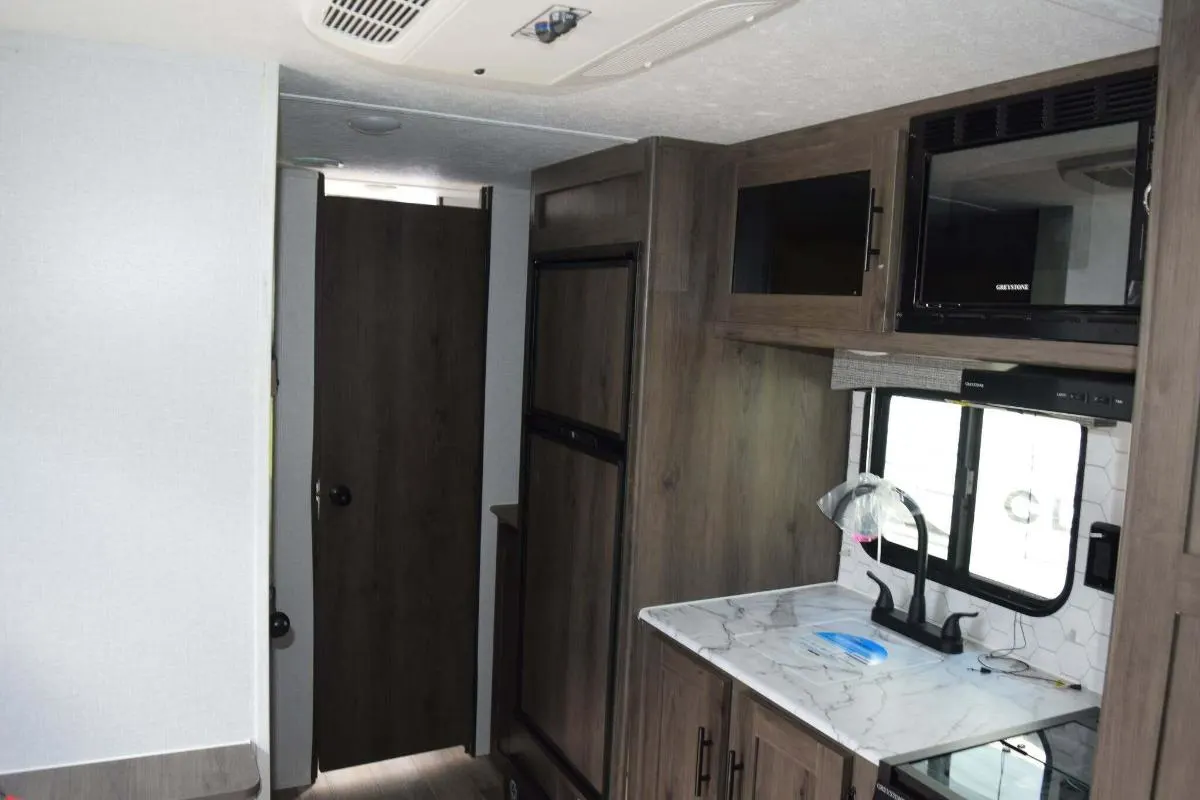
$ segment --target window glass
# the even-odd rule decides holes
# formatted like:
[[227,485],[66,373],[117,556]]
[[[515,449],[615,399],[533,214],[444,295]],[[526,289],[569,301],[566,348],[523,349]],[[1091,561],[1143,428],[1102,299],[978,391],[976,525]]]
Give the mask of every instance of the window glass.
[[1049,600],[1060,595],[1066,581],[1073,525],[1080,442],[1080,424],[1061,419],[989,408],[983,415],[969,563],[970,573]]
[[[896,395],[891,398],[886,435],[886,457],[882,476],[899,486],[915,500],[924,513],[929,533],[929,554],[944,559],[948,557],[949,539],[953,514],[962,407],[942,401]],[[917,546],[916,528],[911,519],[905,519],[904,524],[891,527],[884,531],[884,538],[914,550]]]
[[[1037,413],[960,404],[953,396],[930,393],[908,395],[892,391],[877,391],[869,471],[879,474],[913,497],[924,512],[930,534],[928,574],[932,580],[1030,615],[1051,614],[1065,602],[1072,572],[1085,434],[1081,423]],[[916,526],[907,519],[886,529],[880,543],[863,544],[868,553],[910,573],[916,569]]]

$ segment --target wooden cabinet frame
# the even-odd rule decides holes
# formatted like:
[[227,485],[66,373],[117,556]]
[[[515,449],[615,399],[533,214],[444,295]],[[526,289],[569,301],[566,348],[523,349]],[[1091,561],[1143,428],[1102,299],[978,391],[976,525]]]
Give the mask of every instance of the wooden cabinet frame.
[[[773,324],[833,330],[885,331],[892,315],[900,252],[905,159],[907,137],[900,128],[887,128],[875,132],[868,130],[837,141],[827,140],[799,146],[782,154],[744,159],[737,164],[737,178],[730,209],[736,209],[739,189],[869,170],[875,205],[883,210],[877,214],[865,206],[862,213],[871,215],[870,243],[864,241],[864,263],[870,267],[864,271],[862,293],[858,296],[829,296],[733,293],[733,252],[724,253],[718,283],[717,318],[730,323]],[[866,247],[879,249],[879,255],[867,258]],[[729,215],[731,230],[736,227],[736,211]]]

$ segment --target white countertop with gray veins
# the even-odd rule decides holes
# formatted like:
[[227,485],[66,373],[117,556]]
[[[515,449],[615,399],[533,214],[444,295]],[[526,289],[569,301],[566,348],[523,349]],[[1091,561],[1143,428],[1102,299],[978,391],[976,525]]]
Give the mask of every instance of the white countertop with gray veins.
[[[969,738],[1044,721],[1099,705],[1100,697],[1092,692],[1061,689],[1044,682],[976,672],[981,649],[968,641],[964,654],[948,657],[870,623],[871,599],[833,583],[642,609],[640,619],[818,731],[872,763]],[[854,637],[873,639],[886,651],[886,656],[870,644]]]

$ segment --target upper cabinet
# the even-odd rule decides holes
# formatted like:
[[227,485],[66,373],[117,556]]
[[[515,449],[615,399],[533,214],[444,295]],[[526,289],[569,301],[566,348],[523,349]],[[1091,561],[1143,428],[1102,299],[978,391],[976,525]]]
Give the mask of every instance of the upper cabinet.
[[737,164],[733,246],[723,263],[718,299],[717,317],[727,322],[785,325],[837,330],[883,331],[887,320],[889,289],[894,283],[894,261],[900,242],[898,202],[902,196],[905,133],[897,128],[832,137],[823,131],[783,153],[740,159]]

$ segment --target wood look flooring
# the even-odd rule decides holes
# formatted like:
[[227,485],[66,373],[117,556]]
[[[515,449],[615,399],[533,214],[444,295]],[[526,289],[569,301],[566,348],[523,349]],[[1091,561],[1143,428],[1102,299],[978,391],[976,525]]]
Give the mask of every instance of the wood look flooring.
[[501,800],[505,797],[501,775],[487,758],[473,759],[460,747],[334,771],[321,773],[314,785],[306,790],[288,790],[273,793],[273,800]]

